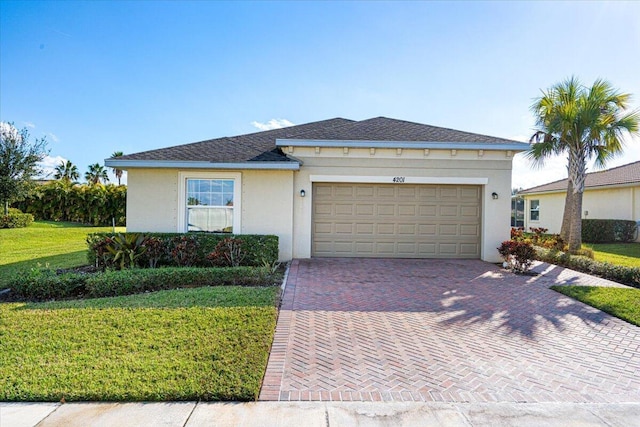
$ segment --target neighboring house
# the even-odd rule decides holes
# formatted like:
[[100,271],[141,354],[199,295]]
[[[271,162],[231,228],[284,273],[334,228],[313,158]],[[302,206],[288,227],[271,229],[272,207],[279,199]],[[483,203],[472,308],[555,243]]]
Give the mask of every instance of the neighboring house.
[[[598,172],[588,173],[586,177],[583,200],[582,219],[618,219],[640,221],[640,161]],[[521,191],[518,193],[525,198],[525,229],[532,227],[540,227],[547,228],[550,233],[559,233],[561,228],[567,185],[567,179],[560,180]]]
[[127,230],[173,232],[200,231],[279,235],[279,259],[330,257],[477,258],[494,262],[500,260],[496,248],[509,237],[509,227],[512,161],[514,153],[529,149],[526,143],[382,117],[359,121],[338,118],[238,136],[220,138],[106,159],[105,165],[128,171]]

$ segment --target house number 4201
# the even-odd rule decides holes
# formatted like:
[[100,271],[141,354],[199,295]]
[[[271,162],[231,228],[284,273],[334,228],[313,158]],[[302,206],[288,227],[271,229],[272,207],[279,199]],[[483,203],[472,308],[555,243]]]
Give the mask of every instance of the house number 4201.
[[396,183],[404,183],[405,181],[405,177],[403,176],[396,176],[398,177],[393,177],[393,182]]

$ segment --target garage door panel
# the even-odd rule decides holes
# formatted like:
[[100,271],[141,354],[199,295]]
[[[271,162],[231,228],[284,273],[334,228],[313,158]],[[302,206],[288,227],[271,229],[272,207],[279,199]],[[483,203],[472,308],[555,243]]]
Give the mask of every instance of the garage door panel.
[[443,187],[439,187],[440,197],[444,199],[457,199],[459,196],[458,191],[458,187],[454,186],[441,186]]
[[397,229],[397,234],[400,235],[409,235],[414,236],[416,233],[416,224],[398,224]]
[[440,205],[439,208],[439,216],[444,217],[457,217],[458,215],[458,210],[459,206],[457,205]]
[[380,216],[394,216],[395,214],[395,205],[389,205],[383,204],[385,205],[377,205],[377,214]]
[[475,224],[461,224],[460,227],[460,235],[463,236],[468,236],[479,237],[480,235],[479,225]]
[[398,208],[398,215],[401,216],[415,216],[416,214],[416,206],[414,205],[399,205]]
[[437,215],[437,205],[420,205],[419,208],[419,215],[424,218],[427,217],[436,217]]
[[353,234],[354,230],[353,224],[351,223],[335,223],[335,233],[338,234],[349,234],[349,235]]
[[460,197],[463,199],[467,199],[478,200],[480,197],[480,188],[478,187],[461,187],[460,192]]
[[480,210],[478,206],[470,206],[462,205],[460,209],[460,215],[464,217],[468,217],[479,218],[480,212]]
[[428,185],[337,184],[313,184],[313,218],[312,255],[318,256],[363,257],[381,257],[478,258],[480,254],[480,202],[481,186]]
[[396,197],[395,188],[393,187],[377,187],[376,190],[376,196],[379,198],[394,198]]
[[358,215],[373,216],[375,211],[374,209],[374,205],[372,204],[356,204],[355,207],[356,215]]
[[364,234],[369,235],[374,235],[374,224],[368,224],[358,223],[360,224],[356,224],[356,234],[360,235]]

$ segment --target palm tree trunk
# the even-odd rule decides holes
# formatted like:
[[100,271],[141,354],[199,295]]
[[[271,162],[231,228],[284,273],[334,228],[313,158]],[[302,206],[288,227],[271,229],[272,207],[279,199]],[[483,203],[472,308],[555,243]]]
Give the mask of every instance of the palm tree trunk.
[[560,234],[561,239],[565,242],[569,241],[570,232],[571,228],[572,211],[572,207],[574,199],[573,186],[571,180],[568,180],[567,192],[566,193],[565,204]]
[[569,237],[569,253],[576,253],[581,249],[582,239],[581,233],[582,227],[582,207],[584,187],[586,176],[586,154],[583,148],[576,150],[571,150],[569,164],[569,179],[572,183],[573,189],[573,200],[571,206],[571,223]]
[[581,249],[582,239],[581,235],[582,225],[582,218],[583,192],[575,192],[573,198],[573,205],[571,210],[572,214],[572,220],[570,229],[569,248],[569,253],[576,254]]

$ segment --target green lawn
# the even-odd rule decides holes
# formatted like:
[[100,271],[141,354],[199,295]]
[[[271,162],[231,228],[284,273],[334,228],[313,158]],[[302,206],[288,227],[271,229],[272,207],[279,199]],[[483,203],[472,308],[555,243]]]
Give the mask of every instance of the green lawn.
[[630,288],[595,287],[573,286],[552,286],[551,289],[590,305],[621,319],[633,324],[640,326],[640,289]]
[[631,267],[640,267],[640,243],[619,243],[615,244],[584,244],[583,246],[590,248],[594,251],[594,257],[596,261],[608,262],[613,264]]
[[209,287],[166,291],[123,297],[42,303],[0,303],[0,401],[72,401],[91,400],[114,401],[204,400],[253,400],[257,398],[275,328],[277,314],[276,303],[279,287]]
[[[87,248],[85,240],[87,234],[94,232],[112,231],[112,227],[93,227],[80,225],[73,223],[39,221],[26,228],[8,229],[0,229],[0,289],[6,287],[5,283],[9,277],[19,270],[34,267],[39,263],[43,265],[48,264],[53,268],[68,268],[86,264]],[[124,227],[117,227],[116,231],[125,231]]]

